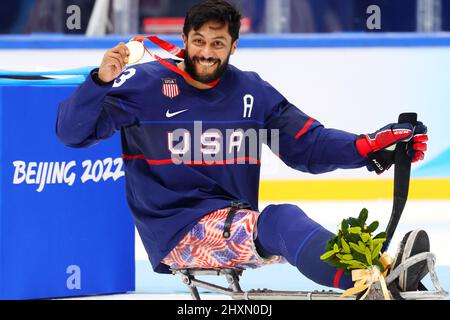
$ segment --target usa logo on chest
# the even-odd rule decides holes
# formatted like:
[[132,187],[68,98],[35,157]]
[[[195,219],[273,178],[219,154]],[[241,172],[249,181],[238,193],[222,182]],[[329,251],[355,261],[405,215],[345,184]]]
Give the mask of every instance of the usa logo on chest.
[[172,99],[179,95],[180,91],[175,79],[167,78],[163,78],[162,80],[163,84],[162,89],[162,93],[166,96]]

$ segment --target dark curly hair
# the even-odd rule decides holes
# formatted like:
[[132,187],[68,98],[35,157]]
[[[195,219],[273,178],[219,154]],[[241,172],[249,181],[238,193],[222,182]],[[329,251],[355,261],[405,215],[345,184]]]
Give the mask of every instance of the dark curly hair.
[[241,14],[236,8],[226,1],[222,0],[206,0],[190,8],[186,16],[183,29],[183,33],[187,36],[192,29],[196,31],[200,29],[206,22],[215,21],[228,24],[229,33],[233,42],[239,38],[239,33],[241,25]]

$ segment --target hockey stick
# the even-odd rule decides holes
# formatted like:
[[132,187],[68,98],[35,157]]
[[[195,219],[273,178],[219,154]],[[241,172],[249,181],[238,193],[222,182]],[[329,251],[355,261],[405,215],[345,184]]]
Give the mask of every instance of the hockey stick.
[[[410,159],[407,154],[407,142],[402,142],[397,145],[395,153],[394,189],[393,209],[386,231],[387,236],[381,252],[383,252],[387,250],[389,246],[400,219],[407,200],[409,188],[411,165]],[[417,122],[417,113],[402,113],[399,117],[398,123],[409,123],[415,126]]]

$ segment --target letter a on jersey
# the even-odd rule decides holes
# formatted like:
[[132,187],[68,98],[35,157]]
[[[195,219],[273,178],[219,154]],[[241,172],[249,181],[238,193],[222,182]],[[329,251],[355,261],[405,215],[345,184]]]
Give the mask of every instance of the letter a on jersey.
[[167,78],[163,78],[162,80],[163,84],[162,89],[162,93],[166,96],[172,99],[179,95],[180,92],[177,84],[175,79]]

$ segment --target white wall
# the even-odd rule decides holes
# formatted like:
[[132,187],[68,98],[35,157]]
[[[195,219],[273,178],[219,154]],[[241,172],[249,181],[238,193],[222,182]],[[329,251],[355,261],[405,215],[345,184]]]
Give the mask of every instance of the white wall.
[[[256,71],[303,111],[322,122],[326,126],[357,133],[373,132],[386,124],[396,121],[399,113],[406,111],[419,112],[419,118],[429,126],[430,141],[426,159],[430,160],[449,147],[450,135],[447,129],[447,123],[450,118],[450,109],[448,105],[450,98],[450,90],[446,89],[450,81],[450,47],[428,47],[426,48],[378,48],[262,49],[241,49],[231,58],[231,63],[244,70]],[[99,64],[105,50],[0,50],[0,69],[40,70],[45,69],[64,69]],[[294,171],[266,152],[262,169],[262,177],[266,179],[335,178],[359,177],[370,178],[375,176],[364,169],[340,171],[316,177]],[[388,172],[385,177],[391,176],[393,172]]]

